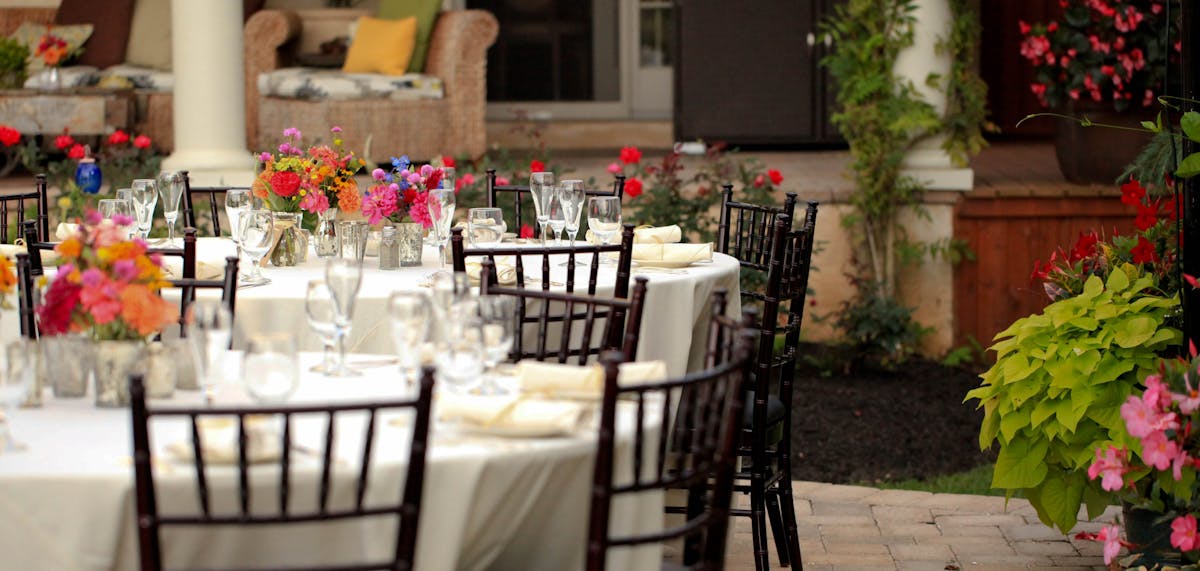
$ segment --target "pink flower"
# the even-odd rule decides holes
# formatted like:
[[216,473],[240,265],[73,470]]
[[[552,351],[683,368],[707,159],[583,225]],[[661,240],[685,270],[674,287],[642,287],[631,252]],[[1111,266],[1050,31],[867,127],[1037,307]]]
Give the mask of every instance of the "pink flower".
[[1172,401],[1171,394],[1169,387],[1163,383],[1161,375],[1153,374],[1147,376],[1144,381],[1146,388],[1142,396],[1143,402],[1149,406],[1153,407],[1158,410],[1164,410],[1169,407]]
[[380,183],[386,179],[386,172],[381,168],[375,168],[371,173],[372,178]]
[[421,177],[429,177],[434,171],[434,167],[428,164],[426,164],[421,166],[419,171]]
[[611,174],[616,175],[621,174],[622,170],[623,170],[621,165],[615,162],[608,164],[607,171]]
[[[1185,415],[1190,415],[1200,407],[1200,391],[1193,388],[1190,382],[1190,375],[1186,373],[1183,376],[1186,388],[1186,394],[1173,394],[1172,397],[1178,404],[1181,412]],[[1189,283],[1196,279],[1185,275],[1185,279],[1190,278]]]
[[1193,551],[1200,547],[1200,537],[1197,536],[1197,519],[1191,514],[1187,514],[1176,518],[1172,521],[1171,527],[1172,531],[1170,539],[1171,545],[1183,551]]
[[1121,530],[1119,526],[1115,525],[1110,525],[1102,528],[1096,538],[1104,542],[1103,553],[1105,564],[1110,564],[1116,557],[1119,553],[1121,546],[1120,534]]
[[376,224],[397,211],[398,186],[393,184],[376,186],[370,189],[368,197],[363,203],[362,212],[371,224]]
[[92,287],[84,286],[81,292],[80,299],[83,308],[88,312],[95,323],[100,325],[112,322],[120,313],[122,307],[118,297],[110,289],[106,283]]
[[299,205],[302,210],[315,213],[324,213],[329,209],[330,205],[328,197],[324,192],[317,191],[315,192],[309,192],[300,200]]
[[265,152],[260,153],[258,157],[260,161],[261,162],[265,162],[269,161],[272,157],[273,156],[269,153],[264,151]]
[[1142,455],[1143,460],[1147,465],[1152,466],[1161,471],[1167,469],[1181,452],[1177,443],[1172,440],[1168,440],[1163,432],[1154,432],[1142,439],[1141,443],[1143,448]]
[[1191,460],[1184,449],[1180,447],[1176,456],[1172,461],[1172,473],[1174,480],[1179,481],[1182,479],[1182,470],[1185,465],[1191,465]]
[[1132,396],[1121,406],[1121,414],[1130,435],[1139,438],[1143,438],[1158,430],[1173,424],[1177,427],[1174,413],[1160,415],[1156,408],[1147,404],[1142,399]]
[[122,259],[113,263],[113,273],[117,279],[123,282],[128,282],[134,279],[138,276],[139,271],[134,261],[127,259]]
[[507,178],[502,176],[497,176],[494,183],[498,186],[506,186],[510,185],[511,181]]
[[333,133],[340,133],[344,130],[339,126],[334,126],[329,130]]
[[419,193],[417,197],[411,204],[408,211],[410,217],[414,222],[419,224],[424,228],[429,229],[432,225],[432,220],[430,217],[429,207],[427,203],[427,198]]
[[1125,463],[1126,451],[1110,446],[1103,451],[1098,448],[1096,452],[1096,459],[1088,469],[1088,478],[1094,480],[1098,475],[1103,475],[1101,486],[1105,491],[1115,491],[1124,487],[1123,474],[1129,470]]
[[284,128],[282,135],[286,138],[292,138],[298,140],[302,138],[302,134],[300,130],[294,127]]
[[128,215],[124,214],[115,214],[112,219],[114,223],[120,226],[128,226],[134,223],[134,218]]
[[137,148],[141,149],[145,149],[151,147],[152,141],[148,136],[144,135],[139,135],[133,139],[133,145]]

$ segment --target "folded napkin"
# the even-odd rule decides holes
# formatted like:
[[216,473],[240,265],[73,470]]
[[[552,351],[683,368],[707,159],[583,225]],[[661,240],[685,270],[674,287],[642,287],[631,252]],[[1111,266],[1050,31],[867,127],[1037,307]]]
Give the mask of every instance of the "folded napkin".
[[[204,418],[199,421],[199,431],[202,453],[207,464],[234,464],[238,462],[237,424],[234,418]],[[264,463],[278,460],[281,455],[281,439],[275,422],[271,418],[247,416],[246,421],[247,451],[247,463]],[[193,443],[189,440],[174,442],[167,445],[164,450],[174,459],[181,462],[191,462],[193,458]]]
[[[495,265],[496,274],[499,285],[515,285],[517,281],[516,268],[512,264],[502,263],[498,261]],[[482,262],[467,262],[465,265],[466,272],[472,284],[479,284],[482,271]]]
[[682,241],[682,233],[679,225],[670,225],[661,227],[645,226],[634,229],[634,243],[676,243]]
[[[523,360],[517,364],[517,372],[518,384],[523,392],[568,396],[574,398],[601,398],[604,386],[604,375],[602,367],[597,364],[583,366]],[[663,380],[667,375],[665,362],[661,361],[623,363],[619,365],[618,384],[625,386],[631,386]]]
[[[196,272],[195,279],[206,280],[218,280],[224,278],[225,270],[225,261],[223,257],[218,260],[216,259],[207,260],[197,259],[196,264]],[[163,256],[163,270],[167,278],[183,278],[183,273],[182,266],[184,261],[178,256]]]
[[586,426],[591,417],[593,407],[576,402],[532,399],[526,396],[480,396],[443,394],[439,396],[436,406],[438,418],[445,421],[457,421],[470,428],[510,434],[545,435],[571,433]]
[[59,223],[55,232],[55,236],[58,241],[62,241],[74,235],[78,229],[79,224],[67,223]]
[[[23,244],[0,244],[0,255],[7,257],[15,261],[16,254],[21,253],[25,253],[28,251],[25,245]],[[51,250],[41,250],[40,255],[43,265],[57,265],[59,257],[57,253]]]
[[693,244],[660,244],[634,244],[632,252],[632,260],[640,262],[690,263],[700,261],[707,261],[712,259],[713,243]]

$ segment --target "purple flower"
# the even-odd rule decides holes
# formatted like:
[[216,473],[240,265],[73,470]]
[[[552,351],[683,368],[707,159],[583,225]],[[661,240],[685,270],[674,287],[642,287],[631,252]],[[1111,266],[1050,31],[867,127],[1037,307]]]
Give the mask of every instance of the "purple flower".
[[332,133],[338,133],[342,132],[342,128],[339,126],[334,126],[330,129]]
[[371,175],[373,179],[377,181],[382,182],[386,179],[386,173],[381,168],[377,168],[372,171]]
[[407,178],[408,182],[412,185],[418,185],[421,181],[421,176],[416,173],[411,173]]
[[124,214],[115,214],[112,219],[114,223],[120,226],[129,226],[134,222],[134,218],[128,215]]
[[263,152],[259,155],[258,159],[259,157],[260,162],[265,162],[269,161],[272,157],[273,156],[269,153],[267,152]]
[[283,136],[286,138],[293,138],[298,140],[302,138],[302,134],[300,130],[294,127],[290,127],[283,130]]
[[428,177],[434,172],[434,168],[431,165],[427,164],[422,166],[420,169],[420,175],[423,177]]
[[89,287],[95,287],[102,283],[104,276],[103,272],[97,268],[90,268],[81,273],[81,281],[84,286]]
[[281,143],[278,148],[278,152],[282,154],[289,154],[290,145],[287,143]]
[[135,263],[131,260],[126,259],[114,262],[113,267],[114,274],[122,281],[130,281],[136,278],[138,274],[138,270]]
[[85,216],[86,222],[90,225],[99,225],[103,221],[103,217],[98,211],[94,210],[89,210]]

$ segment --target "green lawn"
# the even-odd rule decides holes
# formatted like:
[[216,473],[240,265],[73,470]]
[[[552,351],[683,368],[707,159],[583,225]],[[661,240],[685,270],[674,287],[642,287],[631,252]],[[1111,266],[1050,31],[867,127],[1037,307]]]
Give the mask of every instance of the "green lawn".
[[991,489],[990,484],[992,478],[993,466],[989,464],[978,467],[968,471],[941,476],[927,480],[908,480],[870,484],[866,484],[885,489],[919,490],[940,493],[970,494],[1000,496],[1004,495],[1004,490]]

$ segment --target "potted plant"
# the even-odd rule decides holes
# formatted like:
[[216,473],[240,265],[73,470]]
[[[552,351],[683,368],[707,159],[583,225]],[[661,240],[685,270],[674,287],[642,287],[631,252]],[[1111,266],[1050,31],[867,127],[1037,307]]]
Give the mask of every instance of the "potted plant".
[[27,74],[27,62],[29,58],[29,49],[21,43],[10,38],[0,38],[0,89],[17,89],[23,87]]
[[[1153,118],[1157,95],[1162,94],[1168,58],[1179,49],[1179,42],[1168,46],[1167,31],[1171,23],[1166,20],[1166,0],[1063,0],[1062,19],[1043,23],[1020,23],[1024,38],[1020,53],[1033,65],[1035,78],[1030,88],[1044,106],[1072,116],[1085,116],[1092,122],[1135,127],[1142,121]],[[1145,134],[1134,131],[1107,133],[1105,137],[1092,137],[1077,122],[1060,122],[1055,141],[1060,168],[1067,179],[1077,183],[1112,183],[1149,139]]]

